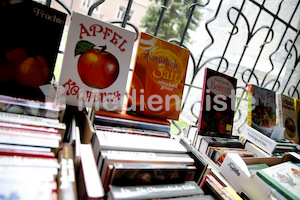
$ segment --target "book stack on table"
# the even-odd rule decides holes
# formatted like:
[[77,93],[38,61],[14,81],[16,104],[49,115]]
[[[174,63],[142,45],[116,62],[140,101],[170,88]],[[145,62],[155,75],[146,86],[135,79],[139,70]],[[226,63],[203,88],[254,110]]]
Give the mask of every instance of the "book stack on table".
[[110,192],[109,199],[125,199],[130,197],[130,199],[159,198],[165,198],[201,195],[205,195],[197,183],[197,168],[194,159],[189,155],[187,150],[178,140],[167,138],[139,135],[96,130],[92,143],[95,157],[98,164],[98,168],[105,191]]
[[57,182],[60,166],[60,162],[57,156],[64,134],[66,126],[61,121],[60,116],[62,119],[65,109],[65,105],[51,102],[44,102],[7,96],[0,96],[0,163],[1,173],[0,177],[1,195],[8,197],[17,196],[21,198],[36,199],[49,199],[53,196],[57,196]]

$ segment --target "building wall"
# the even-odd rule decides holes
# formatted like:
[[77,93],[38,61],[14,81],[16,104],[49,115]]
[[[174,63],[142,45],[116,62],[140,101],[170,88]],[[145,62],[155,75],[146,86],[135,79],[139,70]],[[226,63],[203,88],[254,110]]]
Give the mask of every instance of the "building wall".
[[[92,15],[92,17],[105,21],[110,20],[117,19],[119,11],[119,10],[122,6],[125,10],[129,2],[126,0],[107,0],[95,9]],[[146,14],[147,8],[150,3],[150,0],[134,0],[132,5],[131,7],[131,11],[132,15],[130,20],[129,21],[134,24],[141,30],[140,26],[142,17]],[[83,14],[87,14],[89,8],[92,3],[90,2],[95,2],[95,0],[64,0],[65,4],[67,4],[71,9],[75,11]],[[57,3],[56,1],[52,0],[51,7],[67,13],[62,6]]]

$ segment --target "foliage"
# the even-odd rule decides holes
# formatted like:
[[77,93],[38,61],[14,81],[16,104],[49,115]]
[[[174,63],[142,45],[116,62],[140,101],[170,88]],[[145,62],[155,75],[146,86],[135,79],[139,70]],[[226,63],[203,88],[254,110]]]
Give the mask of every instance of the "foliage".
[[[190,7],[196,0],[173,0],[168,2],[161,25],[157,34],[157,37],[167,40],[171,38],[175,38],[180,39],[183,35],[190,13]],[[145,16],[142,18],[141,25],[147,31],[145,33],[154,34],[162,9],[161,5],[163,5],[163,0],[152,0],[153,4],[149,6]],[[196,6],[194,11],[193,16],[189,25],[189,30],[194,30],[197,28],[201,15],[200,11],[198,6]],[[187,31],[185,38],[185,42],[190,42],[190,37]]]

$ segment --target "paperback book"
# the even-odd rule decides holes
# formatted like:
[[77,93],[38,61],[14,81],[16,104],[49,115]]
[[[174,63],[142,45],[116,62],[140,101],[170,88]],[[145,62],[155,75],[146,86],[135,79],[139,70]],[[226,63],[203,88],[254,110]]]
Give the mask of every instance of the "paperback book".
[[205,72],[204,76],[201,103],[200,112],[198,122],[198,134],[203,135],[224,137],[228,137],[232,135],[233,121],[235,106],[235,100],[237,79],[233,77],[224,74],[208,68],[205,68]]
[[278,94],[276,95],[277,109],[277,121],[278,126],[283,127],[285,127],[284,137],[283,138],[285,139],[292,140],[296,142],[299,142],[299,138],[298,134],[296,116],[294,101],[295,100],[291,97],[287,96],[283,94]]
[[286,198],[290,200],[299,200],[300,198],[300,168],[291,162],[286,162],[282,163],[260,170],[258,170],[257,175],[279,192]]
[[79,13],[73,12],[68,34],[60,78],[59,79],[59,87],[61,87],[63,92],[58,96],[61,98],[66,98],[66,104],[78,107],[80,111],[85,107],[92,107],[96,110],[121,111],[123,103],[132,52],[136,34],[128,30]]
[[135,65],[130,88],[127,108],[128,112],[135,113],[139,115],[154,117],[154,118],[178,120],[181,108],[181,103],[185,80],[187,67],[190,53],[189,50],[156,37],[142,32],[140,35],[137,51]]
[[1,93],[10,96],[42,100],[46,99],[43,93],[40,89],[40,86],[50,84],[52,78],[60,43],[67,15],[64,13],[37,2],[33,1],[11,1],[3,0],[0,6],[0,25],[3,30],[0,34],[1,41],[0,52],[0,87]]
[[247,121],[247,125],[266,135],[270,137],[273,130],[274,126],[276,126],[276,103],[275,98],[276,94],[275,91],[269,90],[265,88],[264,88],[252,84],[248,85],[248,108]]

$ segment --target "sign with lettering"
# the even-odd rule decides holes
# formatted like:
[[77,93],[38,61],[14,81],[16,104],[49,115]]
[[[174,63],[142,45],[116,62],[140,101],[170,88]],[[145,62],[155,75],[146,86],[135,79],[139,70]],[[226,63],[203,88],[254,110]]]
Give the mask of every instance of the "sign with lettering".
[[240,135],[239,140],[243,142],[249,141],[256,145],[265,151],[271,154],[272,154],[275,149],[277,145],[277,142],[275,141],[263,134],[251,127],[247,125],[246,125],[244,130]]
[[91,107],[97,110],[117,111],[121,111],[123,103],[132,53],[133,45],[136,37],[135,33],[125,29],[93,18],[89,16],[73,12],[69,30],[59,83],[60,98],[65,97],[67,105],[78,106],[79,111],[85,107]]

